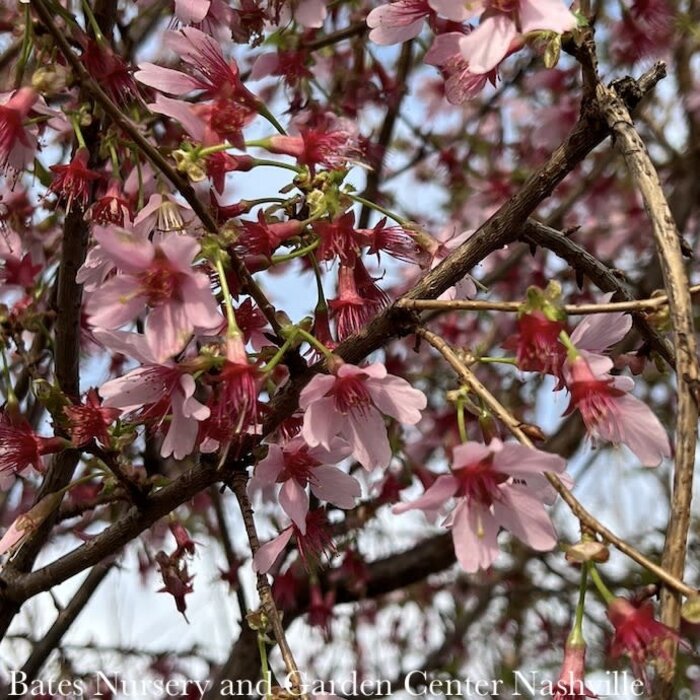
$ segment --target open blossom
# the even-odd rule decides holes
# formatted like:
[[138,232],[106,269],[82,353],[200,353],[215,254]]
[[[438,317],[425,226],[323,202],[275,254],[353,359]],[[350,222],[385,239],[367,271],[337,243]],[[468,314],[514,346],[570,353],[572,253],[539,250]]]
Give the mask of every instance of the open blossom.
[[479,26],[460,40],[460,48],[463,56],[474,73],[487,73],[495,68],[506,56],[514,43],[518,41],[520,36],[535,31],[548,31],[560,34],[570,31],[577,26],[576,18],[561,0],[484,0],[483,4],[478,3],[484,11]]
[[221,445],[229,445],[235,437],[257,428],[259,415],[258,406],[259,380],[257,365],[249,362],[242,338],[238,336],[233,336],[226,339],[225,359],[217,374],[209,379],[214,388],[211,398],[207,405],[210,414],[200,427],[200,435],[201,449],[206,452],[214,451]]
[[611,359],[601,356],[596,357],[595,367],[581,354],[564,365],[564,379],[571,395],[570,412],[578,408],[588,431],[591,436],[617,444],[626,444],[638,458],[644,466],[656,466],[665,458],[672,454],[667,433],[649,406],[629,393],[634,387],[633,379],[626,376],[613,376],[608,373],[614,364]]
[[299,405],[305,411],[302,435],[311,448],[321,444],[327,450],[332,449],[333,438],[340,435],[351,447],[353,456],[368,470],[389,465],[392,453],[382,414],[389,415],[403,424],[414,425],[421,419],[421,411],[428,405],[425,395],[401,378],[388,374],[385,366],[379,362],[363,367],[343,363],[329,375],[316,375],[301,392]]
[[69,429],[73,443],[77,446],[85,445],[94,438],[103,445],[109,445],[109,438],[108,427],[121,413],[120,409],[101,406],[96,389],[92,389],[87,393],[85,404],[71,405],[64,407],[64,412],[70,423]]
[[9,471],[17,475],[27,467],[32,466],[38,471],[43,471],[42,456],[55,453],[66,447],[66,441],[57,437],[43,437],[36,434],[30,424],[20,416],[11,416],[4,410],[0,410],[0,476]]
[[367,18],[367,23],[371,30],[368,38],[376,43],[381,44],[391,44],[403,42],[418,36],[422,28],[424,19],[429,19],[436,14],[440,15],[453,22],[461,22],[474,16],[483,9],[484,2],[466,2],[462,0],[394,0],[387,4],[381,5],[370,12]]
[[357,137],[355,133],[341,129],[337,130],[327,131],[321,129],[308,127],[300,129],[300,136],[288,136],[276,135],[264,140],[264,148],[272,153],[293,156],[299,164],[313,167],[318,165],[330,169],[339,169],[348,168],[348,161],[359,160],[361,152],[357,144]]
[[0,172],[12,171],[17,172],[25,168],[33,157],[37,145],[36,138],[24,125],[25,120],[39,98],[38,93],[31,88],[24,87],[12,93],[4,95],[1,99],[0,110]]
[[544,476],[545,472],[563,473],[566,463],[561,457],[523,446],[494,439],[488,446],[476,443],[465,443],[454,448],[451,474],[441,476],[415,501],[394,506],[394,513],[401,513],[414,509],[424,510],[428,516],[434,519],[450,500],[454,499],[455,505],[443,523],[452,531],[456,556],[463,569],[470,573],[490,567],[499,554],[497,538],[499,528],[503,527],[532,548],[543,552],[556,546],[557,538],[544,505],[553,503],[556,494]]
[[478,95],[489,81],[495,86],[498,75],[496,68],[486,73],[476,73],[470,70],[469,64],[462,54],[460,48],[460,42],[464,35],[460,32],[448,32],[436,36],[430,48],[426,53],[424,60],[425,64],[437,66],[442,72],[445,79],[445,98],[452,104],[459,104]]
[[100,328],[115,329],[135,320],[148,308],[145,324],[145,335],[152,353],[158,363],[182,351],[196,328],[210,328],[221,324],[221,320],[207,274],[193,270],[191,263],[199,250],[198,241],[186,235],[169,235],[156,242],[124,229],[97,227],[94,234],[104,254],[112,260],[121,272],[90,293],[86,307],[92,325]]
[[48,190],[57,194],[59,200],[65,200],[67,211],[71,208],[73,201],[77,202],[78,206],[84,209],[89,200],[91,184],[101,178],[101,174],[88,168],[89,152],[84,148],[79,148],[70,163],[65,165],[54,165],[49,168],[54,174],[54,178]]
[[245,87],[239,76],[239,70],[235,61],[227,61],[218,42],[195,27],[186,27],[177,32],[166,32],[165,44],[181,58],[191,69],[192,75],[177,70],[143,62],[134,76],[137,80],[168,95],[182,96],[195,90],[203,90],[202,97],[209,102],[200,99],[192,109],[205,124],[206,131],[217,135],[219,141],[228,140],[234,145],[243,147],[242,129],[252,121],[263,106],[259,99]]
[[256,109],[260,102],[241,82],[238,66],[235,61],[227,61],[223,54],[220,44],[212,37],[193,27],[186,27],[177,32],[166,32],[164,44],[179,56],[193,71],[194,75],[149,63],[141,63],[134,77],[139,81],[170,95],[183,95],[194,90],[204,90],[203,97],[210,99],[226,99],[235,100]]
[[653,659],[671,664],[672,660],[669,652],[665,647],[666,642],[680,639],[678,633],[654,618],[653,605],[649,600],[637,605],[624,598],[615,598],[609,603],[607,615],[615,629],[611,647],[611,655],[613,659],[625,655],[629,657],[635,675],[646,683],[647,679],[645,665]]
[[282,554],[290,541],[294,537],[301,558],[307,568],[311,569],[320,561],[324,554],[332,555],[336,553],[331,531],[324,510],[316,509],[307,513],[304,532],[293,523],[281,531],[279,535],[260,547],[253,558],[253,569],[258,573],[266,573],[272,567]]
[[361,486],[355,478],[345,473],[334,465],[349,454],[349,447],[341,440],[333,440],[333,449],[327,450],[320,446],[309,447],[299,436],[281,446],[276,444],[270,444],[267,456],[256,465],[254,476],[249,483],[249,493],[254,493],[277,483],[282,484],[279,496],[279,503],[303,535],[306,529],[306,519],[309,509],[309,497],[306,489],[307,484],[314,496],[323,501],[327,501],[341,508],[347,509],[353,507],[356,499],[361,495]]
[[151,424],[160,425],[169,417],[166,434],[161,447],[161,456],[182,459],[191,453],[195,446],[200,422],[209,416],[209,409],[195,398],[196,382],[186,367],[170,361],[161,364],[155,360],[144,337],[134,334],[117,331],[98,330],[94,331],[95,337],[111,349],[139,360],[142,366],[120,377],[108,381],[98,389],[104,400],[104,408],[117,408],[127,412],[138,412],[141,419]]

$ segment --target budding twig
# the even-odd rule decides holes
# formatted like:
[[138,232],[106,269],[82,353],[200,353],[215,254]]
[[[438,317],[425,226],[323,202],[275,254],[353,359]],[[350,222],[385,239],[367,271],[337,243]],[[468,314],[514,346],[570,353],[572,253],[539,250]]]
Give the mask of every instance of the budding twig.
[[[672,589],[685,596],[697,596],[699,592],[686,584],[678,577],[652,561],[632,546],[609,530],[583,507],[557,475],[550,473],[545,473],[546,478],[559,494],[582,525],[597,533],[606,541],[656,576]],[[433,332],[421,327],[415,332],[440,353],[468,388],[478,395],[488,408],[524,446],[534,448],[533,443],[521,428],[521,424],[488,390],[462,361],[449,344]]]

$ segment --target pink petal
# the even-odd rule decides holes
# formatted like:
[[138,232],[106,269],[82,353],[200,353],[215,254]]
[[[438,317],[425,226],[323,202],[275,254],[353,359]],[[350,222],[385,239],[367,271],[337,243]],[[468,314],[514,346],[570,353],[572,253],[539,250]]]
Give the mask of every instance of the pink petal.
[[175,15],[180,21],[186,24],[197,24],[203,21],[210,9],[211,0],[175,0]]
[[621,423],[622,442],[628,446],[644,466],[654,467],[660,464],[663,459],[671,456],[671,448],[667,432],[647,404],[646,404],[630,394],[625,394],[617,399],[616,403],[620,413],[618,419]]
[[184,304],[176,301],[172,301],[151,310],[146,319],[145,328],[145,335],[148,341],[150,350],[158,363],[162,363],[183,350],[190,338],[194,329],[186,314]]
[[153,112],[168,116],[176,120],[195,141],[200,142],[204,141],[205,129],[205,124],[201,118],[194,112],[191,105],[182,101],[166,97],[158,93],[156,97],[156,102],[148,105],[149,109]]
[[273,444],[269,446],[267,457],[256,464],[253,476],[249,484],[249,493],[261,490],[275,483],[280,473],[284,467],[284,461],[282,448],[278,445]]
[[376,468],[385,468],[389,466],[392,455],[391,447],[388,439],[386,427],[381,416],[374,408],[370,407],[363,411],[353,411],[345,416],[344,435],[353,449],[353,455],[366,470],[370,471]]
[[632,317],[626,313],[614,313],[612,314],[598,314],[586,316],[576,327],[571,334],[571,341],[579,349],[595,352],[603,352],[613,345],[621,341],[629,331],[632,325]]
[[430,7],[438,13],[446,18],[456,22],[461,22],[476,16],[483,11],[483,3],[472,0],[469,2],[455,2],[455,0],[428,0]]
[[515,24],[507,15],[497,14],[483,19],[478,27],[460,40],[460,48],[463,56],[469,64],[469,68],[472,73],[479,74],[487,73],[496,67],[507,54],[510,44],[517,36],[517,29]]
[[87,300],[86,311],[89,317],[90,324],[101,328],[116,329],[136,319],[145,308],[145,298],[137,293],[136,280],[129,276],[116,276],[109,280],[101,287],[91,293]]
[[184,312],[188,319],[191,326],[204,329],[219,327],[223,320],[212,292],[208,275],[201,273],[195,273],[182,280],[181,291],[184,302]]
[[453,469],[457,469],[482,461],[491,455],[492,450],[482,443],[468,442],[456,446],[453,450]]
[[493,504],[495,519],[506,529],[527,545],[538,551],[549,551],[557,544],[557,537],[549,517],[542,503],[526,491],[512,487],[502,487],[502,501],[497,501]]
[[101,227],[96,227],[93,234],[95,238],[100,244],[103,251],[123,271],[133,273],[140,273],[147,269],[153,260],[155,253],[154,245],[147,238],[129,230],[116,227],[105,228]]
[[331,398],[325,398],[315,401],[309,405],[304,414],[302,433],[304,439],[310,447],[321,445],[326,449],[330,449],[333,438],[337,436],[343,428],[346,418],[336,410],[335,401]]
[[498,525],[492,514],[477,503],[473,503],[469,507],[464,500],[456,509],[451,520],[451,528],[456,556],[462,568],[468,573],[473,573],[481,569],[486,569],[491,566],[500,553],[497,540],[498,530]]
[[93,336],[102,344],[107,348],[111,350],[133,358],[144,364],[156,364],[149,349],[145,337],[141,334],[115,330],[106,330],[97,328],[92,331]]
[[442,66],[458,54],[460,54],[460,41],[465,35],[460,32],[447,32],[447,33],[436,35],[423,60],[426,64],[436,66]]
[[306,533],[306,518],[309,508],[309,500],[305,488],[301,487],[297,481],[293,478],[285,481],[279,495],[279,503],[286,513],[297,526],[302,535]]
[[261,546],[256,553],[253,559],[253,568],[256,573],[266,573],[273,566],[275,562],[282,553],[292,536],[293,531],[290,526],[272,540]]
[[520,9],[519,13],[522,33],[526,33],[538,30],[547,30],[559,33],[563,33],[573,30],[577,25],[576,17],[572,14],[561,0],[520,0]]
[[320,500],[327,501],[341,508],[346,509],[352,508],[355,504],[355,499],[360,497],[362,492],[360,484],[355,478],[335,467],[322,465],[313,469],[313,476],[310,485],[312,491]]
[[294,16],[295,20],[305,27],[314,28],[321,28],[327,15],[327,11],[325,4],[322,0],[301,0],[294,11]]
[[427,399],[423,392],[413,388],[408,382],[398,377],[388,375],[377,381],[367,381],[366,386],[374,403],[381,412],[394,418],[403,424],[413,425],[419,422],[421,418],[421,411],[427,407]]
[[459,487],[459,483],[456,478],[450,475],[440,475],[435,481],[424,493],[421,497],[413,501],[399,504],[393,506],[392,513],[399,514],[412,510],[419,509],[426,511],[431,514],[435,515],[456,492]]
[[334,376],[320,374],[313,377],[300,393],[299,405],[302,410],[307,409],[311,403],[317,401],[326,395],[333,387],[336,380]]
[[163,458],[172,456],[179,461],[191,454],[194,449],[199,429],[197,420],[184,416],[182,396],[175,394],[171,403],[171,421],[167,432],[162,444],[160,453]]
[[172,69],[146,62],[139,65],[139,70],[134,73],[134,78],[144,84],[157,89],[167,94],[174,95],[183,95],[197,89],[201,89],[207,87],[202,82],[182,72]]
[[495,470],[516,477],[522,477],[526,478],[531,475],[540,475],[544,472],[562,473],[566,467],[566,461],[559,456],[515,443],[506,443],[495,454],[493,465]]
[[143,406],[157,402],[168,389],[162,373],[154,372],[153,368],[144,367],[133,370],[124,376],[106,382],[99,389],[99,393],[104,400],[104,406],[119,408],[127,411],[139,408]]

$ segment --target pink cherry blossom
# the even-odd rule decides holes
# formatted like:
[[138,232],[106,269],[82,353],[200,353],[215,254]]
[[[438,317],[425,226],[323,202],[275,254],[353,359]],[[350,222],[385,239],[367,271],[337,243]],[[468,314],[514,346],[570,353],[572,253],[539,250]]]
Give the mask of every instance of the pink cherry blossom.
[[38,92],[28,87],[24,87],[12,93],[7,93],[0,97],[0,148],[0,172],[19,171],[26,167],[33,157],[37,145],[36,138],[32,132],[24,126],[24,121],[39,98]]
[[322,0],[298,0],[296,4],[293,8],[294,19],[302,25],[311,28],[321,28],[327,15],[326,1]]
[[590,436],[618,444],[626,444],[638,458],[644,466],[656,466],[665,458],[671,456],[671,449],[667,433],[650,408],[630,393],[635,385],[633,379],[626,376],[613,376],[608,373],[614,364],[611,359],[597,355],[594,366],[581,354],[575,359],[567,361],[564,366],[564,378],[571,395],[570,412],[578,407]]
[[297,547],[302,560],[307,568],[311,568],[320,561],[324,554],[334,555],[336,551],[324,509],[317,509],[309,512],[306,517],[304,532],[299,529],[294,522],[282,530],[276,537],[262,545],[255,554],[253,560],[253,570],[259,573],[266,573],[281,556],[291,539],[295,537]]
[[427,399],[422,392],[411,387],[407,381],[387,373],[386,367],[379,362],[363,367],[343,363],[330,375],[316,375],[301,392],[299,404],[305,411],[302,435],[311,448],[321,445],[328,450],[332,449],[333,438],[340,435],[351,447],[353,456],[368,470],[389,465],[392,453],[382,414],[389,415],[403,424],[414,425],[420,420],[422,410],[427,406]]
[[429,65],[434,65],[440,68],[445,78],[445,96],[451,104],[459,104],[478,95],[489,81],[495,86],[497,78],[497,70],[477,74],[470,70],[469,64],[462,55],[460,48],[460,41],[465,35],[460,32],[448,32],[435,37],[431,46],[424,58],[424,62]]
[[485,11],[477,28],[460,40],[462,54],[469,64],[472,71],[477,74],[490,72],[505,58],[513,45],[519,42],[521,36],[533,31],[548,31],[562,34],[575,28],[577,24],[576,18],[561,0],[509,0],[505,3],[498,0],[487,0],[484,4]]
[[394,513],[401,513],[414,509],[422,509],[432,520],[442,511],[449,500],[454,498],[455,504],[442,524],[451,529],[457,558],[463,569],[470,573],[490,567],[499,554],[497,538],[500,526],[534,549],[543,552],[554,547],[558,539],[543,504],[552,504],[557,495],[544,476],[545,472],[562,473],[567,465],[561,457],[513,443],[504,444],[495,438],[488,446],[476,443],[464,443],[454,448],[451,473],[440,477],[415,501],[394,506]]
[[208,328],[220,325],[221,321],[207,275],[192,268],[191,263],[199,250],[199,243],[189,236],[173,234],[163,237],[159,242],[151,241],[125,229],[97,227],[94,233],[104,255],[111,259],[120,272],[90,294],[87,301],[86,309],[92,325],[100,328],[115,329],[133,321],[149,308],[145,324],[145,335],[156,362],[162,362],[181,351],[197,328]]
[[193,451],[196,441],[200,422],[208,418],[210,411],[194,397],[196,383],[186,366],[178,365],[171,361],[160,363],[156,361],[145,338],[136,334],[117,331],[94,330],[97,339],[112,350],[133,357],[142,363],[141,367],[133,370],[122,376],[106,382],[99,389],[105,408],[118,408],[126,412],[137,412],[141,420],[160,426],[168,416],[167,431],[161,447],[161,456],[182,459]]
[[301,437],[296,437],[282,446],[271,443],[267,456],[256,465],[254,476],[249,483],[249,490],[251,494],[264,489],[276,483],[282,484],[279,496],[279,503],[303,535],[306,529],[306,518],[309,508],[309,498],[306,490],[307,484],[311,491],[318,499],[329,502],[341,508],[348,509],[353,507],[356,499],[361,495],[361,486],[355,478],[345,473],[334,465],[348,455],[350,451],[348,445],[341,440],[333,439],[333,448],[329,451],[320,446],[309,447]]
[[259,101],[243,84],[239,76],[239,70],[235,61],[227,61],[220,45],[214,38],[193,27],[186,27],[177,32],[167,32],[165,36],[165,45],[179,56],[193,71],[194,75],[146,62],[141,64],[134,77],[139,81],[166,94],[175,95],[183,95],[195,90],[204,90],[203,96],[208,99],[233,100],[238,101],[252,109],[257,109]]
[[367,24],[371,30],[368,38],[376,43],[388,45],[407,41],[419,35],[423,25],[423,21],[430,13],[431,9],[428,0],[399,0],[378,7],[371,11],[367,17]]

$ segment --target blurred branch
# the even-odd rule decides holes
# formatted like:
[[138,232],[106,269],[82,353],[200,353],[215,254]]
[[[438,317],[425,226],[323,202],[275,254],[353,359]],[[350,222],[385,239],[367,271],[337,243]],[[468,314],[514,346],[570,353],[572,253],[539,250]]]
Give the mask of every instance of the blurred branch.
[[[37,675],[53,650],[57,648],[62,638],[83,610],[99,586],[111,569],[114,564],[102,562],[93,568],[66,607],[61,611],[53,624],[40,641],[35,642],[34,647],[31,654],[20,670],[26,674],[25,682],[30,683]],[[3,700],[8,696],[3,694]]]

